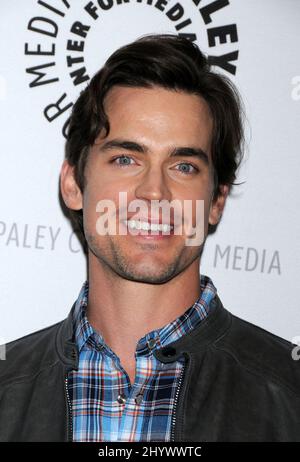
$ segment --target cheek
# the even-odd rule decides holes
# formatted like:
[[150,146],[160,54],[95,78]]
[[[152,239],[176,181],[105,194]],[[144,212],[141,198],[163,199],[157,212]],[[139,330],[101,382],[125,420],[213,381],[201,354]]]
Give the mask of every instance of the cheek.
[[206,229],[209,217],[211,203],[210,198],[210,196],[207,191],[202,191],[202,194],[200,194],[194,199],[193,200],[193,222],[194,226],[204,226],[204,229]]
[[[119,203],[119,197],[115,189],[107,188],[97,186],[91,187],[91,183],[84,193],[83,198],[83,215],[85,232],[92,236],[96,236],[98,227],[103,225],[106,229],[109,223],[112,227],[115,222],[117,224],[116,215],[118,211]],[[103,235],[100,233],[99,237]]]

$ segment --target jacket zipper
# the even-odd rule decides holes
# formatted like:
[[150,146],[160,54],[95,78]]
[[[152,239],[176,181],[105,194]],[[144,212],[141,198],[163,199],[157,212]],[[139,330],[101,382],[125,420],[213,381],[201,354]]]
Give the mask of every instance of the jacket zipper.
[[66,374],[65,379],[65,387],[67,402],[67,441],[71,441],[73,440],[73,436],[72,434],[73,430],[72,417],[72,411],[70,398],[68,390],[68,374]]
[[182,383],[185,370],[186,367],[184,363],[183,365],[180,377],[174,400],[173,414],[171,424],[171,441],[175,441],[175,435],[176,417],[177,404]]
[[[188,353],[184,354],[186,359],[182,369],[177,390],[174,401],[174,406],[172,422],[171,438],[170,441],[177,441],[181,441],[181,437],[183,428],[183,423],[184,409],[183,409],[186,392],[190,378],[189,373],[193,367],[193,359]],[[178,401],[178,406],[176,405]]]

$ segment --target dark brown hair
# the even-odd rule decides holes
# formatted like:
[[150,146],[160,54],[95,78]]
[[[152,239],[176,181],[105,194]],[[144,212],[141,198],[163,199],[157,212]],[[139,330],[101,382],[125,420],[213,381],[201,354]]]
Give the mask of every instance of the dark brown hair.
[[[188,93],[200,95],[208,103],[213,119],[213,134],[211,150],[214,169],[214,200],[218,197],[220,185],[226,184],[231,188],[235,183],[237,169],[242,161],[244,136],[243,121],[243,104],[237,89],[230,79],[221,74],[212,71],[207,59],[196,44],[180,36],[169,34],[150,34],[142,37],[133,42],[118,49],[111,55],[100,70],[96,73],[73,106],[66,133],[65,157],[74,168],[75,180],[83,193],[86,182],[84,172],[89,150],[102,129],[106,129],[106,137],[109,133],[109,122],[104,110],[104,97],[113,86],[118,85],[130,87],[147,87],[160,86],[167,89],[184,91]],[[83,227],[82,210],[74,211],[70,210],[69,213],[74,229],[83,235]]]

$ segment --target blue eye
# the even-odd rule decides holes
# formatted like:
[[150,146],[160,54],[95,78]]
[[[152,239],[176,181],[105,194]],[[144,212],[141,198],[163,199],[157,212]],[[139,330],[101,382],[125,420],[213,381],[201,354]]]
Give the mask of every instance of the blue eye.
[[186,162],[184,162],[179,164],[176,166],[180,166],[184,165],[190,167],[194,168],[193,169],[193,171],[188,170],[188,169],[183,170],[182,169],[180,173],[187,174],[191,174],[195,173],[199,171],[197,167],[196,168],[193,164]]
[[[134,165],[129,161],[131,160],[135,160],[131,157],[126,155],[121,155],[112,159],[110,162],[111,163],[115,164],[120,167],[126,167],[132,165]],[[175,167],[182,166],[187,166],[189,167],[180,171],[180,173],[186,175],[190,175],[199,172],[199,169],[192,164],[188,162],[183,162],[179,164]],[[126,160],[126,162],[121,162],[121,160]],[[120,163],[115,161],[120,160]],[[188,168],[190,168],[194,169],[192,170]]]
[[123,159],[121,160],[127,159],[131,160],[133,159],[129,156],[123,155],[116,157],[110,161],[112,162],[110,163],[115,163],[119,166],[121,167],[125,167],[129,165],[131,165],[131,164],[127,162],[128,163],[119,162],[121,163],[115,162],[117,159]]

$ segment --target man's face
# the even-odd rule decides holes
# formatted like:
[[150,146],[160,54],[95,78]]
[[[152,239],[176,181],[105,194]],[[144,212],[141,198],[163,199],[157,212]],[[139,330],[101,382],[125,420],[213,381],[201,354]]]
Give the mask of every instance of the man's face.
[[[183,92],[177,92],[156,87],[150,89],[115,86],[106,95],[104,106],[110,125],[109,135],[104,138],[104,129],[91,147],[85,170],[86,184],[82,198],[85,236],[89,247],[89,258],[116,273],[121,277],[136,281],[152,283],[162,283],[171,279],[193,263],[199,263],[201,246],[189,246],[185,244],[186,236],[184,232],[180,235],[171,235],[158,239],[151,239],[131,234],[101,235],[97,232],[96,223],[99,217],[96,207],[98,202],[105,199],[112,200],[116,205],[116,214],[110,217],[118,223],[121,211],[119,207],[119,192],[127,192],[127,203],[135,199],[143,200],[149,207],[147,217],[151,216],[150,204],[152,200],[172,202],[175,198],[183,204],[184,199],[192,201],[193,207],[193,221],[195,225],[195,208],[196,200],[204,200],[204,229],[206,237],[213,189],[213,171],[210,152],[213,123],[207,103],[201,97]],[[201,158],[186,156],[184,152],[179,156],[170,156],[174,148],[183,148],[201,149],[208,157],[208,163]],[[143,146],[144,152],[132,145],[104,148],[105,143],[112,140],[127,141]],[[126,214],[127,209],[124,214],[129,218],[138,215],[138,211]]]

